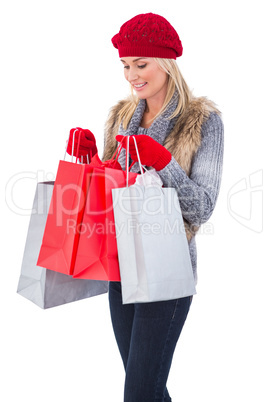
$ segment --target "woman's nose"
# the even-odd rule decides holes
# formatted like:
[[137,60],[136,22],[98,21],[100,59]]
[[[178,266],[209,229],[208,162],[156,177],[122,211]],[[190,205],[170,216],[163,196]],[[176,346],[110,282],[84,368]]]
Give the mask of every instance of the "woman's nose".
[[135,81],[138,77],[138,75],[136,71],[130,68],[128,72],[128,81]]

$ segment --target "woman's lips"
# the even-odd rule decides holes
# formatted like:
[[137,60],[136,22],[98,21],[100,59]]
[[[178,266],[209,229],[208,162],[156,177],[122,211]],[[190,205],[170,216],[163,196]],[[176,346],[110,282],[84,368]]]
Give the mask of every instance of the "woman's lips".
[[[143,89],[147,84],[147,82],[146,82],[142,84],[134,84],[133,86],[136,91],[139,91]],[[136,86],[137,85],[139,86]]]

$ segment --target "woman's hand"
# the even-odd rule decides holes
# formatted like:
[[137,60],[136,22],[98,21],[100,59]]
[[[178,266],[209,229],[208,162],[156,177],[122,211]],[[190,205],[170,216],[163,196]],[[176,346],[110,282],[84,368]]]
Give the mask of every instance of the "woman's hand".
[[[72,156],[73,136],[74,138],[74,146],[73,155],[78,157],[81,162],[83,160],[84,163],[90,162],[91,159],[97,152],[96,140],[94,135],[91,131],[87,129],[83,129],[79,127],[71,128],[67,148],[67,153]],[[77,151],[78,144],[79,142],[79,148]],[[75,130],[77,130],[75,134],[74,133]],[[80,138],[80,144],[79,141],[79,136]],[[86,158],[88,154],[88,159]]]
[[[136,162],[138,159],[133,137],[135,137],[140,158],[142,165],[150,166],[155,168],[158,171],[162,170],[170,161],[172,157],[171,153],[167,149],[152,138],[146,135],[131,135],[129,143],[129,152],[132,160]],[[127,138],[121,135],[117,135],[116,139],[119,143],[124,138],[122,145],[125,149],[127,146]]]

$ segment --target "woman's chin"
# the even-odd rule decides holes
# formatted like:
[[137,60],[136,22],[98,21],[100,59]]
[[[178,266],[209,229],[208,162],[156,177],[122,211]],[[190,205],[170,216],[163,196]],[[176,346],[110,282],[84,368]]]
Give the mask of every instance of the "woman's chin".
[[146,99],[147,98],[146,94],[143,94],[135,91],[136,96],[140,99]]

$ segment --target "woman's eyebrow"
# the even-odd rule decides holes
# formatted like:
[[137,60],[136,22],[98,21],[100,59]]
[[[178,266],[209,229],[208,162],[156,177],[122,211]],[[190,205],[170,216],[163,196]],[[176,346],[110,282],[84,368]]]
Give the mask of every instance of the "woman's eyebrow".
[[[135,62],[142,59],[148,59],[145,57],[139,57],[141,58],[134,59],[133,62]],[[120,62],[126,63],[123,59],[119,59],[122,61]]]
[[133,62],[135,62],[142,59],[148,59],[145,57],[139,57],[141,58],[134,59]]

